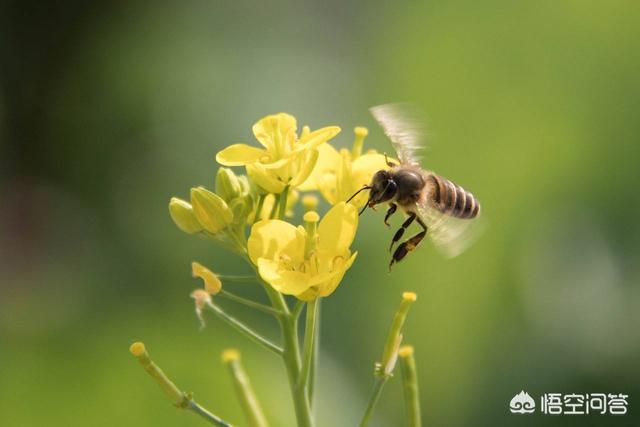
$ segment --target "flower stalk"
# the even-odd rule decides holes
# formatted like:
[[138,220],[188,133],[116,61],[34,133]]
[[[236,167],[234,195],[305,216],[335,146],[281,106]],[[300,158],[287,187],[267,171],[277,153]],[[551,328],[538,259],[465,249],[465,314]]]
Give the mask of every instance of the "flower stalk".
[[403,384],[405,407],[407,427],[422,427],[421,414],[421,410],[419,396],[418,380],[414,355],[414,348],[411,346],[402,346],[399,351],[399,356],[401,368]]
[[228,368],[235,386],[236,392],[246,418],[247,422],[250,427],[268,427],[268,422],[250,383],[249,378],[242,365],[240,358],[240,353],[234,349],[227,349],[222,354],[222,361]]
[[386,340],[381,361],[376,363],[374,369],[374,375],[376,379],[368,404],[359,427],[366,427],[369,423],[380,397],[385,384],[392,377],[399,351],[402,338],[402,329],[409,309],[413,302],[417,299],[417,295],[412,292],[403,292],[402,299],[400,305],[395,315]]
[[193,400],[191,395],[180,390],[152,360],[143,342],[135,342],[130,347],[130,353],[137,359],[144,369],[155,381],[174,404],[177,408],[190,410],[208,421],[215,426],[222,427],[233,427],[229,423],[216,416]]
[[262,336],[242,322],[227,313],[220,307],[211,301],[207,301],[207,306],[219,317],[244,335],[264,348],[278,355],[283,355],[283,349]]
[[299,386],[309,392],[309,387],[310,375],[312,371],[315,352],[315,347],[317,339],[317,335],[316,331],[317,327],[317,321],[319,306],[319,298],[307,303],[306,314],[305,334],[304,339],[303,350],[302,369],[299,380]]

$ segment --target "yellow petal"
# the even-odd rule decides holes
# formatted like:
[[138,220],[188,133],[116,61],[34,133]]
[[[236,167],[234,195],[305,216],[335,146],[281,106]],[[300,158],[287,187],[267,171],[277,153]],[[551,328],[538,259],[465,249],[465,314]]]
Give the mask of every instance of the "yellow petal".
[[307,191],[319,189],[319,185],[318,181],[327,173],[331,173],[335,174],[336,169],[340,162],[341,157],[337,150],[327,142],[317,147],[319,154],[314,168],[311,174],[304,183],[297,187],[302,191]]
[[270,260],[261,257],[258,261],[258,270],[262,278],[280,293],[291,295],[297,295],[307,290],[311,285],[309,274],[285,269],[279,262]]
[[359,156],[352,164],[352,183],[354,187],[361,188],[362,186],[370,184],[371,179],[376,172],[380,170],[385,170],[389,169],[386,163],[384,155],[375,153],[370,153]]
[[260,159],[268,154],[264,149],[250,146],[246,144],[235,144],[229,146],[216,154],[216,161],[221,164],[227,166],[240,166],[253,163],[260,160]]
[[278,113],[278,114],[266,116],[253,125],[252,129],[255,137],[264,147],[271,150],[275,149],[275,144],[277,139],[280,138],[284,140],[291,137],[295,138],[295,134],[297,126],[295,118],[289,114],[283,113]]
[[286,186],[286,184],[276,178],[275,174],[272,174],[258,163],[246,165],[247,174],[260,187],[268,192],[277,194],[282,192]]
[[205,287],[205,291],[211,295],[215,295],[220,292],[222,288],[222,284],[220,280],[216,274],[199,263],[194,261],[192,264],[192,273],[193,277],[197,277],[201,278],[204,282]]
[[342,263],[338,265],[334,265],[335,270],[333,275],[330,280],[325,283],[319,287],[319,296],[325,297],[333,293],[338,286],[342,280],[346,272],[352,265],[357,255],[356,251],[346,262],[342,261]]
[[299,143],[303,149],[309,149],[318,147],[319,145],[328,141],[337,135],[341,131],[340,127],[336,126],[329,126],[314,131],[300,138]]
[[318,243],[318,250],[327,254],[342,255],[349,247],[354,239],[358,223],[358,215],[357,210],[353,205],[340,202],[331,208],[320,222],[318,229],[319,242]]
[[302,165],[297,174],[293,178],[290,183],[291,187],[296,187],[305,181],[306,181],[312,172],[316,164],[319,154],[318,150],[315,149],[306,151],[301,161]]
[[278,261],[282,255],[287,256],[293,262],[299,262],[304,255],[305,238],[293,225],[281,220],[262,220],[252,226],[251,233],[247,245],[249,256],[253,263],[257,265],[258,259],[261,258]]

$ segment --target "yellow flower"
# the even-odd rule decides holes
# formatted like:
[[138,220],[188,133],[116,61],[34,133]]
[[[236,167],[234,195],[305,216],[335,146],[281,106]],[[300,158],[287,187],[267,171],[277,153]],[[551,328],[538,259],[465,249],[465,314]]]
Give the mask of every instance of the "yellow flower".
[[[376,171],[389,168],[386,163],[384,155],[371,151],[361,155],[363,140],[367,133],[366,128],[355,128],[356,136],[352,150],[342,149],[338,151],[329,144],[323,144],[318,147],[319,157],[314,170],[310,177],[299,188],[304,191],[318,190],[327,201],[334,205],[340,202],[348,200],[353,194],[364,186],[369,184]],[[367,202],[367,193],[359,193],[350,203],[357,207],[362,207]]]
[[330,295],[338,286],[346,271],[353,263],[357,253],[352,254],[349,248],[354,238],[358,222],[357,209],[352,204],[339,203],[330,209],[316,228],[316,223],[319,218],[315,212],[306,212],[305,217],[305,227],[300,226],[296,227],[286,222],[278,220],[261,220],[253,226],[248,242],[248,252],[252,262],[257,266],[260,276],[275,289],[284,294],[289,294],[306,301]]
[[287,185],[294,188],[304,182],[312,172],[318,157],[317,147],[331,139],[340,132],[340,128],[336,126],[325,127],[312,132],[305,130],[299,138],[296,133],[297,129],[296,118],[283,112],[265,117],[257,122],[253,127],[253,134],[264,148],[255,147],[245,144],[234,144],[220,151],[216,156],[216,160],[221,164],[227,166],[245,166],[249,177],[262,188],[272,193],[281,193]]

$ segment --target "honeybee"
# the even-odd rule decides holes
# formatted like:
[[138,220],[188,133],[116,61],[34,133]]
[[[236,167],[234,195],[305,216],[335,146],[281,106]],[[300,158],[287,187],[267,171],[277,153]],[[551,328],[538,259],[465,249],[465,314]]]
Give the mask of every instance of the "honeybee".
[[[374,107],[369,110],[390,140],[397,154],[399,164],[387,159],[388,170],[381,170],[375,173],[370,184],[366,185],[352,196],[350,200],[361,191],[370,190],[368,201],[359,213],[361,214],[369,207],[375,210],[375,206],[381,203],[389,204],[384,220],[385,225],[390,226],[388,220],[400,207],[407,216],[401,227],[394,235],[389,250],[394,252],[389,265],[390,272],[394,264],[404,259],[407,254],[415,249],[428,234],[435,245],[450,257],[456,256],[468,247],[472,241],[479,234],[478,221],[472,221],[480,216],[480,204],[473,194],[436,173],[423,169],[420,165],[418,153],[423,148],[422,141],[424,132],[420,121],[416,119],[414,112],[407,107],[400,104],[388,104]],[[423,230],[403,242],[393,251],[393,247],[403,236],[406,230],[415,220]]]

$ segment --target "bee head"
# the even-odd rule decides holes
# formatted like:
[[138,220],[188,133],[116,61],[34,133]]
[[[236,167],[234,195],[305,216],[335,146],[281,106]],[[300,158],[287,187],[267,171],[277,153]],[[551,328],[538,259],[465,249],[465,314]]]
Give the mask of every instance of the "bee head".
[[392,176],[391,173],[385,170],[379,170],[373,177],[370,185],[366,185],[351,196],[347,201],[347,203],[363,190],[370,190],[369,197],[367,203],[360,212],[361,215],[367,207],[373,207],[377,204],[392,200],[397,191],[397,185]]
[[392,200],[397,191],[397,185],[391,173],[386,170],[380,170],[374,175],[370,186],[371,188],[369,200],[367,204],[370,208],[377,204]]

